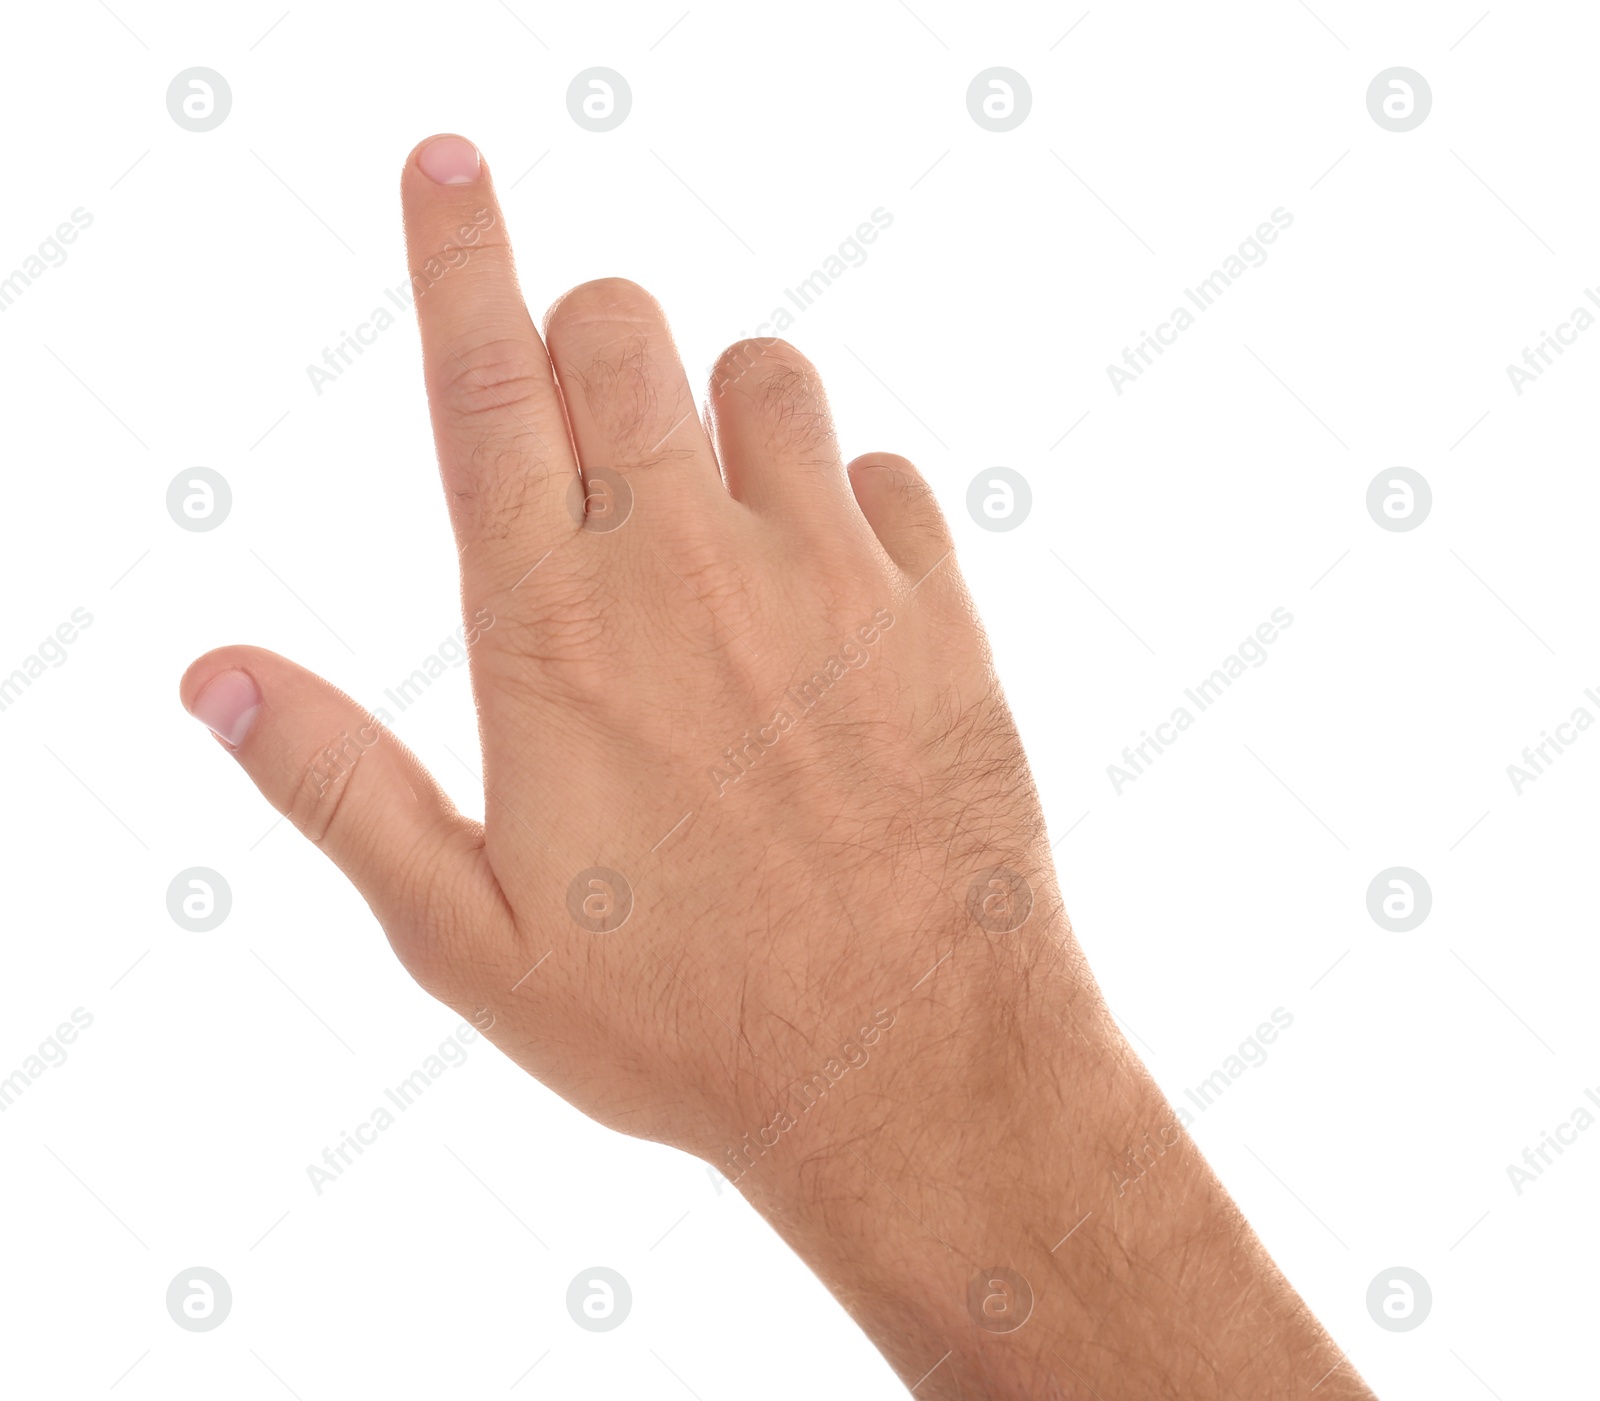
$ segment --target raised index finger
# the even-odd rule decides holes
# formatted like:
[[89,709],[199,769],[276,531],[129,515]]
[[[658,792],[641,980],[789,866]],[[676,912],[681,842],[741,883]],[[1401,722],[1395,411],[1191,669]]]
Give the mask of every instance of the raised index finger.
[[518,288],[508,235],[487,167],[470,141],[445,134],[422,143],[408,158],[401,183],[411,283],[421,332],[425,374],[442,477],[467,577],[490,593],[509,588],[534,561],[580,528],[570,511],[568,494],[578,473],[550,361]]

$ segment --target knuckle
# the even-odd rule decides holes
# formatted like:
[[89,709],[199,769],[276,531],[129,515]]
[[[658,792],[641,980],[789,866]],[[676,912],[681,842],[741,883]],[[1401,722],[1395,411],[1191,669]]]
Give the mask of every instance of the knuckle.
[[433,396],[438,420],[444,432],[440,454],[441,472],[455,518],[496,539],[510,534],[530,501],[538,496],[561,463],[564,426],[553,422],[553,387],[546,367],[522,339],[508,337],[483,340],[470,347],[453,348],[435,370]]
[[726,347],[714,361],[711,374],[711,388],[715,393],[736,382],[771,351],[784,343],[773,337],[744,338]]
[[618,468],[644,468],[684,457],[689,450],[669,443],[679,426],[693,416],[696,409],[681,378],[667,375],[648,335],[630,331],[602,351],[592,355],[572,377],[577,381],[601,442],[605,443],[611,460],[600,464]]
[[577,375],[589,409],[604,434],[619,454],[631,456],[641,445],[660,411],[659,392],[646,339],[638,334],[626,335],[602,353],[595,354]]
[[465,998],[473,983],[483,981],[493,958],[482,927],[465,913],[475,907],[471,878],[478,873],[472,856],[478,840],[463,821],[448,840],[430,851],[418,850],[403,866],[395,904],[406,912],[403,919],[385,925],[391,942],[408,973],[426,992],[451,1006]]
[[469,523],[475,535],[496,541],[512,538],[524,512],[535,498],[549,469],[530,471],[530,462],[539,460],[520,433],[484,433],[477,437],[464,459],[462,469],[446,474],[452,509],[458,522]]
[[809,363],[791,365],[780,362],[765,368],[757,380],[753,392],[756,408],[766,423],[770,443],[806,458],[819,458],[825,465],[837,461],[832,418],[819,378]]
[[446,415],[457,424],[470,424],[494,416],[512,415],[532,422],[532,415],[542,409],[551,389],[548,373],[524,341],[510,336],[482,341],[464,350],[452,347],[439,363],[436,383],[438,400]]
[[577,401],[588,428],[586,454],[607,454],[597,465],[640,470],[693,455],[694,448],[677,439],[677,430],[695,415],[695,404],[682,375],[660,305],[644,288],[626,279],[612,277],[588,282],[570,290],[552,306],[545,319],[546,335],[571,407]]
[[713,394],[725,393],[743,382],[754,381],[765,368],[776,366],[814,371],[808,360],[790,343],[778,337],[745,338],[727,347],[718,357],[713,367],[711,385]]
[[919,473],[896,470],[893,474],[892,487],[894,495],[905,508],[919,518],[929,518],[927,522],[939,530],[943,527],[942,512],[934,492]]
[[320,845],[330,840],[341,841],[356,811],[346,801],[362,763],[386,734],[373,716],[365,716],[360,726],[347,726],[308,756],[300,771],[301,777],[292,795],[287,817],[308,839]]
[[559,337],[567,328],[598,322],[634,321],[657,321],[663,319],[659,304],[646,289],[628,279],[617,277],[606,277],[585,282],[567,291],[552,304],[545,317],[546,334]]
[[496,680],[514,688],[527,686],[530,665],[570,697],[602,695],[612,687],[620,650],[611,634],[612,609],[606,581],[598,571],[578,569],[541,572],[537,586],[518,598],[510,627],[495,630],[492,648],[480,655],[480,663]]
[[419,299],[428,295],[448,276],[454,281],[494,285],[496,291],[509,278],[514,278],[512,248],[502,233],[493,237],[483,237],[483,230],[495,227],[495,216],[492,210],[481,208],[470,215],[471,223],[463,222],[426,255],[413,258],[411,265],[411,284],[414,297]]
[[894,454],[874,453],[858,458],[851,466],[851,472],[868,471],[875,488],[886,490],[898,515],[914,533],[931,541],[945,541],[948,537],[948,528],[936,493],[908,459]]
[[850,465],[852,471],[870,468],[886,469],[900,477],[921,478],[913,462],[899,454],[875,451],[861,454],[854,459]]

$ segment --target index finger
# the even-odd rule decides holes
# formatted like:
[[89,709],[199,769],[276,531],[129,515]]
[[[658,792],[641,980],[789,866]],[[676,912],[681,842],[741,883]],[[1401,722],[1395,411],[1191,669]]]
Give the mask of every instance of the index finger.
[[492,592],[507,588],[543,553],[580,528],[568,509],[568,494],[579,474],[549,357],[520,293],[507,232],[488,169],[474,145],[459,135],[439,135],[421,143],[408,158],[401,182],[411,285],[421,333],[425,376],[441,473],[462,558],[464,579]]

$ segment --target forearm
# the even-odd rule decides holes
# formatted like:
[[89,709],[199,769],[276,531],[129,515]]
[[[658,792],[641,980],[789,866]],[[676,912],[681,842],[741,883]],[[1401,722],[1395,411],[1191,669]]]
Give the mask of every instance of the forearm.
[[[741,1179],[739,1186],[844,1304],[919,1398],[1237,1398],[1315,1396],[1317,1401],[1355,1401],[1372,1396],[1278,1271],[1102,1008],[1091,986],[1029,976],[991,1037],[977,1037],[972,1017],[940,1022],[937,1002],[907,1009],[876,1053],[880,1079],[859,1084],[816,1123]],[[1128,1163],[1136,1153],[1150,1166],[1134,1183]]]

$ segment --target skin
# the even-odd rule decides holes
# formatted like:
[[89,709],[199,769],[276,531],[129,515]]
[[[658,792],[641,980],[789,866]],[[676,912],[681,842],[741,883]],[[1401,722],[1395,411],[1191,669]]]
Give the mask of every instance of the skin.
[[321,846],[365,896],[408,971],[530,1072],[605,1125],[694,1153],[724,1172],[818,1274],[920,1398],[1315,1398],[1330,1401],[1372,1396],[1264,1252],[1108,1015],[1066,919],[1030,774],[934,495],[905,458],[874,452],[845,465],[816,370],[786,342],[742,342],[719,360],[701,418],[659,305],[637,285],[612,278],[574,288],[546,314],[542,339],[523,304],[489,174],[455,138],[435,138],[408,158],[401,189],[440,472],[456,536],[483,755],[486,822],[463,818],[410,754],[355,701],[277,654],[238,645],[206,654],[184,676],[180,692],[274,805]]

